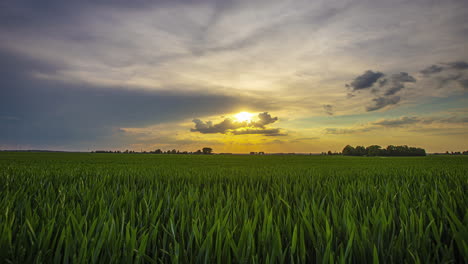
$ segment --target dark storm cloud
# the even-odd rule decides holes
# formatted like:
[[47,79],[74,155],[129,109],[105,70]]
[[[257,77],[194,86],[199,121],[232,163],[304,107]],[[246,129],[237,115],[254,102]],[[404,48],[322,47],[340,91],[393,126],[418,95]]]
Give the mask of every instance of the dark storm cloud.
[[241,96],[230,96],[218,94],[187,92],[183,94],[169,91],[148,91],[130,87],[126,88],[118,87],[97,87],[86,84],[71,84],[58,81],[53,81],[34,78],[33,73],[46,73],[55,71],[62,66],[40,62],[16,55],[0,52],[0,118],[0,144],[28,144],[55,145],[64,144],[78,146],[82,142],[103,141],[115,135],[122,135],[118,131],[120,127],[140,127],[189,118],[195,113],[201,115],[210,115],[221,112],[230,112],[241,107],[248,107],[253,109],[266,106]]
[[377,80],[383,76],[384,76],[384,74],[380,72],[376,72],[369,70],[368,69],[365,73],[355,78],[350,84],[346,84],[346,86],[352,88],[353,91],[355,91],[369,88],[373,86],[377,81]]
[[250,122],[241,122],[235,121],[229,118],[225,118],[224,120],[219,123],[215,124],[211,121],[205,122],[199,119],[194,119],[195,127],[190,130],[192,132],[199,132],[203,134],[216,134],[214,133],[226,134],[231,133],[235,135],[250,134],[278,135],[281,134],[279,129],[275,128],[265,128],[266,125],[271,124],[277,121],[279,117],[272,117],[268,112],[264,112],[257,115],[258,120]]
[[389,97],[379,97],[372,99],[373,104],[369,106],[366,107],[366,110],[369,111],[373,111],[378,110],[390,105],[394,105],[398,103],[400,100],[401,99],[400,96],[393,96]]

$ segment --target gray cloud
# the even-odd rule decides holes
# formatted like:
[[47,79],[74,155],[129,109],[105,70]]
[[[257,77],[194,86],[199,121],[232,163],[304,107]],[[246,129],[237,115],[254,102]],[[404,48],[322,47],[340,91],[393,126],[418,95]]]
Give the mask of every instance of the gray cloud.
[[[468,123],[468,117],[462,116],[453,115],[448,117],[444,116],[427,116],[423,117],[413,116],[403,116],[398,118],[388,119],[384,119],[369,123],[368,124],[353,128],[325,128],[322,133],[329,134],[339,135],[365,133],[383,128],[398,128],[402,127],[411,128],[420,128],[424,125],[435,123],[442,124],[451,124],[462,125]],[[441,128],[425,127],[420,130],[423,131],[431,131],[436,130]],[[449,128],[444,128],[442,129],[446,130]],[[409,130],[412,131],[418,131],[416,130]]]
[[369,106],[366,107],[366,110],[369,111],[373,111],[378,110],[390,105],[394,105],[398,103],[400,100],[401,99],[400,96],[392,96],[390,97],[379,97],[372,99],[373,103],[373,105]]
[[263,112],[258,115],[258,119],[260,120],[254,122],[253,125],[253,126],[263,128],[267,125],[276,122],[278,119],[278,117],[274,117],[274,118],[267,112]]
[[415,117],[401,117],[403,118],[395,119],[389,119],[378,121],[371,124],[387,127],[396,127],[405,125],[419,123],[421,120],[419,118]]
[[386,96],[390,96],[395,94],[404,88],[404,85],[400,83],[395,83],[386,91],[385,91],[384,95]]
[[406,72],[401,72],[397,74],[393,74],[391,78],[392,78],[392,81],[401,82],[416,82],[416,79],[410,75]]
[[468,69],[468,63],[464,61],[454,61],[456,62],[451,62],[446,64],[451,67],[453,69],[459,70],[463,70]]
[[457,82],[465,89],[468,89],[468,79],[462,79]]
[[333,107],[332,105],[328,104],[324,105],[323,104],[323,108],[326,114],[331,115],[333,115],[334,114]]
[[452,116],[446,117],[440,116],[418,117],[414,116],[410,117],[405,116],[395,119],[385,119],[381,120],[371,123],[373,125],[385,127],[399,127],[408,125],[421,124],[441,123],[450,124],[455,124],[468,123],[468,117]]
[[455,61],[453,62],[444,63],[441,65],[432,65],[420,71],[423,75],[427,77],[430,75],[450,70],[461,71],[468,69],[468,63],[464,61]]
[[194,119],[193,122],[195,123],[195,127],[190,130],[192,132],[199,132],[203,134],[210,134],[219,133],[224,134],[231,130],[233,130],[241,128],[247,126],[247,123],[243,122],[234,122],[233,120],[229,119],[225,119],[221,122],[217,124],[214,124],[210,121],[204,122],[199,119]]
[[374,97],[372,100],[372,104],[366,107],[366,111],[373,111],[378,110],[390,105],[394,105],[398,103],[402,97],[394,95],[401,90],[405,88],[405,83],[412,83],[417,82],[415,78],[406,72],[402,72],[394,74],[388,77],[385,77],[386,75],[380,72],[376,72],[369,70],[364,73],[364,74],[357,77],[355,79],[351,84],[347,84],[346,86],[353,89],[353,91],[372,88],[371,91]]
[[373,86],[377,81],[377,80],[383,76],[384,76],[384,74],[380,72],[376,72],[369,70],[368,69],[365,73],[355,78],[350,84],[346,84],[346,87],[352,88],[353,91],[355,91],[369,88]]
[[214,124],[210,121],[205,122],[199,119],[194,119],[195,127],[190,130],[192,132],[199,132],[203,134],[216,134],[214,133],[226,134],[230,133],[235,135],[252,134],[259,134],[270,135],[272,136],[277,135],[281,136],[286,134],[280,133],[280,129],[276,128],[265,128],[266,125],[271,124],[277,121],[279,117],[272,117],[268,112],[264,112],[257,115],[258,120],[251,122],[241,122],[235,121],[229,118],[226,118],[218,124]]
[[421,71],[424,77],[428,78],[432,78],[432,81],[435,82],[438,88],[443,88],[448,87],[452,84],[458,84],[462,89],[467,90],[468,88],[468,75],[466,71],[468,68],[468,63],[464,61],[454,61],[456,62],[442,63],[443,66],[439,65],[433,65]]
[[390,78],[390,81],[387,81],[387,79],[384,79],[385,82],[380,83],[380,86],[383,87],[388,86],[389,88],[385,91],[384,96],[390,96],[395,94],[401,90],[405,87],[404,83],[412,82],[416,82],[416,79],[407,73],[405,72],[401,72],[397,74],[393,74]]
[[427,76],[432,74],[442,72],[440,71],[444,70],[444,67],[437,65],[432,65],[420,71],[422,74]]
[[198,115],[212,115],[221,112],[232,112],[242,107],[253,109],[270,107],[250,97],[234,96],[204,92],[186,92],[182,94],[168,89],[155,91],[144,90],[133,87],[96,86],[89,84],[76,84],[35,78],[31,73],[47,73],[55,71],[62,66],[45,62],[41,62],[11,53],[0,51],[0,110],[0,145],[27,145],[52,147],[65,145],[71,149],[84,149],[96,143],[103,144],[119,144],[127,135],[118,132],[120,127],[141,127],[190,118],[194,113]]

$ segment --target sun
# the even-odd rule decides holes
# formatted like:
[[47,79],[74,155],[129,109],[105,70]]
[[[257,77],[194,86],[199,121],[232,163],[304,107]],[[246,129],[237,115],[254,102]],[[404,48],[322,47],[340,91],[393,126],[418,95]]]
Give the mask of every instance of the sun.
[[234,116],[236,119],[236,121],[241,122],[250,122],[252,121],[252,117],[255,115],[247,112],[241,112],[239,113]]

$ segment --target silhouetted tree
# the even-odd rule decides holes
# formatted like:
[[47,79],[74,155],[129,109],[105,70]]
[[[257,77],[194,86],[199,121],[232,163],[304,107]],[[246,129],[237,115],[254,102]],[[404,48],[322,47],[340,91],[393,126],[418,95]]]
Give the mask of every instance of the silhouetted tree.
[[368,156],[378,156],[382,154],[382,151],[381,146],[375,145],[371,145],[366,148],[366,152]]
[[348,145],[344,147],[343,152],[342,150],[343,155],[347,155],[351,156],[355,154],[355,148],[349,145]]
[[413,147],[409,147],[406,145],[399,146],[389,145],[386,149],[382,149],[379,145],[372,145],[365,148],[362,146],[358,146],[353,150],[352,146],[347,145],[343,150],[343,155],[366,156],[364,155],[371,156],[425,156],[426,154],[425,149]]
[[206,147],[205,146],[202,150],[203,154],[212,154],[212,148]]
[[355,151],[355,155],[358,156],[365,156],[367,154],[366,149],[364,146],[356,146]]

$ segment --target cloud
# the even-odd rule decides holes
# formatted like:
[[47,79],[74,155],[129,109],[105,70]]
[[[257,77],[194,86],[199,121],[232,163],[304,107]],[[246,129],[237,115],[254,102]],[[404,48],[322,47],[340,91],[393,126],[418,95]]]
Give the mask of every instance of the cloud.
[[[0,143],[7,145],[66,146],[70,149],[82,149],[98,143],[104,146],[108,144],[119,145],[128,135],[119,132],[119,127],[142,127],[170,122],[180,121],[192,117],[194,113],[198,115],[212,115],[225,112],[232,112],[242,107],[253,109],[270,107],[250,96],[246,97],[241,95],[232,96],[218,93],[199,91],[187,91],[180,93],[168,86],[165,90],[147,90],[130,86],[111,86],[95,85],[87,83],[73,83],[35,78],[32,73],[47,73],[56,71],[62,66],[44,61],[39,61],[17,54],[0,51],[0,77],[3,81],[0,88]],[[263,122],[269,121],[264,118]]]
[[233,130],[247,126],[248,125],[244,122],[236,122],[231,119],[227,118],[228,119],[225,119],[221,122],[217,124],[214,124],[210,121],[204,122],[199,119],[194,119],[193,122],[195,123],[195,127],[190,130],[192,132],[199,132],[203,134],[210,134],[219,133],[224,134],[231,130]]
[[433,65],[421,71],[424,77],[431,80],[431,82],[435,83],[436,88],[445,88],[445,89],[449,88],[459,87],[464,90],[468,90],[468,75],[466,71],[468,68],[468,63],[464,61],[453,61],[455,62],[442,63],[442,65]]
[[394,105],[401,101],[401,97],[394,95],[405,88],[405,83],[413,83],[417,80],[407,72],[402,72],[390,75],[388,78],[384,73],[367,70],[364,74],[357,77],[355,79],[351,84],[346,84],[347,88],[352,87],[354,91],[372,88],[370,93],[373,95],[372,104],[366,107],[366,112],[378,110],[390,105]]
[[403,116],[396,118],[383,119],[361,125],[356,127],[345,128],[326,128],[322,131],[325,134],[341,135],[352,134],[357,134],[364,133],[385,128],[405,128],[406,131],[417,131],[416,128],[422,131],[434,131],[440,129],[447,131],[451,129],[458,129],[461,127],[465,127],[468,122],[468,117],[464,116],[455,115],[448,116],[444,115],[438,116]]
[[384,94],[384,96],[390,96],[395,94],[401,90],[405,87],[404,83],[407,83],[416,82],[416,79],[410,75],[406,72],[401,72],[397,74],[393,74],[390,78],[390,81],[387,81],[387,79],[384,79],[382,83],[380,83],[380,87],[388,87]]
[[372,123],[372,124],[380,126],[389,127],[397,127],[405,125],[419,123],[421,120],[419,118],[415,117],[405,117],[407,116],[396,119],[387,119],[379,121]]
[[252,126],[264,128],[266,124],[267,125],[276,122],[278,119],[278,117],[271,117],[271,115],[267,112],[263,112],[258,115],[258,119],[260,120],[254,122]]
[[410,75],[406,72],[401,72],[397,74],[393,74],[391,78],[392,78],[392,81],[404,83],[405,82],[416,82],[416,79]]
[[468,62],[462,61],[453,61],[455,62],[442,63],[442,65],[432,65],[420,71],[420,73],[421,73],[427,77],[427,76],[445,71],[451,70],[462,71],[468,69]]
[[400,96],[394,96],[390,97],[379,97],[372,99],[373,103],[373,105],[367,106],[366,109],[368,111],[373,111],[378,110],[390,105],[394,105],[400,102]]
[[203,134],[217,134],[215,133],[226,134],[240,135],[251,134],[260,134],[272,136],[282,136],[286,134],[280,132],[280,128],[266,128],[266,125],[272,124],[278,120],[278,117],[272,117],[268,112],[264,112],[257,115],[258,120],[255,120],[251,122],[246,121],[242,122],[235,121],[230,118],[226,118],[222,121],[220,123],[214,124],[210,121],[205,122],[199,119],[194,119],[195,127],[190,130],[192,132],[199,132]]
[[351,134],[368,132],[373,130],[376,128],[370,127],[365,127],[361,128],[325,128],[324,130],[324,134],[333,134],[337,135],[346,134]]
[[447,117],[445,116],[433,116],[419,117],[415,116],[407,117],[409,116],[404,116],[399,118],[393,119],[387,119],[379,120],[370,124],[383,127],[399,127],[408,125],[421,124],[443,123],[448,124],[461,124],[468,123],[468,117],[452,116]]
[[377,80],[383,76],[384,76],[384,74],[380,72],[376,72],[369,70],[368,69],[365,73],[355,78],[350,84],[346,84],[346,87],[350,87],[354,91],[365,89],[372,87],[377,81]]
[[323,108],[326,114],[328,115],[332,115],[334,114],[333,107],[333,106],[329,104],[325,104],[324,106],[323,104]]
[[427,76],[432,74],[442,72],[440,71],[444,70],[444,67],[437,65],[432,65],[420,71],[423,75]]
[[456,62],[451,62],[446,64],[451,67],[453,69],[459,70],[463,70],[468,69],[468,63],[464,61],[454,61]]
[[462,79],[458,81],[458,82],[463,89],[468,89],[468,79]]
[[456,124],[459,123],[468,123],[468,117],[450,116],[452,117],[432,118],[428,119],[427,121],[433,122],[448,123]]
[[287,136],[287,133],[282,133],[280,129],[278,128],[275,128],[271,129],[250,129],[236,130],[232,131],[232,134],[237,135],[255,134],[259,134],[267,136]]

